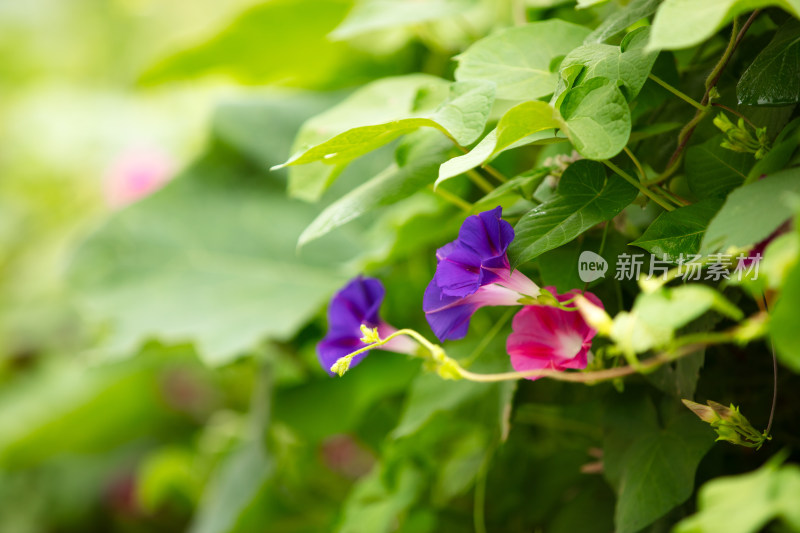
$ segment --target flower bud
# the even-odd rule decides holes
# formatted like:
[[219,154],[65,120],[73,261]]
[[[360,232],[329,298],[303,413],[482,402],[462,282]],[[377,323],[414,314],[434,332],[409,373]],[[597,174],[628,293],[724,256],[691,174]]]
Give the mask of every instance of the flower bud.
[[604,336],[610,336],[613,324],[613,320],[603,308],[593,303],[588,299],[581,295],[575,296],[574,304],[578,311],[589,326],[595,329],[600,334]]

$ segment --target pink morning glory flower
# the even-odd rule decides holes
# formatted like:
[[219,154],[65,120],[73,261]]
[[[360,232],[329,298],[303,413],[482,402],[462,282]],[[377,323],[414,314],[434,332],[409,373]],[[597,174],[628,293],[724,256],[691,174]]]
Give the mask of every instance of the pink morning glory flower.
[[106,176],[106,194],[108,204],[114,208],[121,208],[145,197],[159,189],[172,177],[174,170],[174,163],[167,155],[160,151],[153,149],[133,149],[122,154],[114,161]]
[[437,268],[434,277],[426,289],[423,301],[423,308],[430,326],[440,341],[463,338],[467,332],[472,314],[481,306],[518,305],[523,296],[535,297],[539,295],[539,287],[519,271],[511,271],[506,251],[514,236],[513,227],[501,218],[503,208],[498,208],[467,217],[461,227],[458,238],[437,251]]
[[[591,342],[597,331],[589,325],[578,311],[570,311],[548,306],[526,306],[515,315],[512,324],[512,332],[507,339],[507,348],[513,368],[518,371],[581,369],[587,366],[587,355],[591,347]],[[554,287],[545,287],[562,303],[581,293],[577,288],[564,295],[558,295]],[[586,292],[582,295],[598,307],[602,308],[602,302],[593,294]],[[535,376],[526,379],[534,380],[539,378]]]
[[[379,336],[384,339],[398,330],[380,318],[379,311],[386,291],[379,280],[359,276],[352,280],[331,298],[328,310],[328,320],[329,328],[327,334],[317,345],[317,354],[321,365],[331,376],[335,375],[330,369],[339,359],[368,345],[359,340],[363,337],[360,325],[364,325],[371,329],[377,328]],[[401,353],[413,354],[416,350],[416,343],[405,337],[397,337],[383,345],[380,349]],[[367,351],[354,357],[350,364],[350,369],[361,361],[371,352]]]

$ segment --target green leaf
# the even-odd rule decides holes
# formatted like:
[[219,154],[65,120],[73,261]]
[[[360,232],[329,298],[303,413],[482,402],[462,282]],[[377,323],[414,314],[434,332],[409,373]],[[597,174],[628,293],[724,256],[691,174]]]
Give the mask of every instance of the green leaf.
[[404,144],[398,148],[398,152],[403,152],[404,164],[395,163],[376,176],[350,192],[324,209],[304,231],[299,237],[298,246],[302,246],[328,233],[334,229],[369,212],[384,206],[390,205],[410,196],[425,186],[434,182],[440,165],[452,147],[452,142],[437,132],[425,131],[409,137]]
[[442,462],[438,464],[436,480],[433,489],[433,498],[436,503],[444,503],[468,491],[486,458],[488,445],[486,433],[480,429],[476,428],[471,430],[466,428],[454,441],[448,443],[451,449]]
[[463,53],[456,57],[459,63],[455,73],[456,80],[484,80],[497,83],[497,99],[526,101],[546,96],[554,91],[558,79],[557,70],[552,67],[555,60],[564,56],[580,44],[589,32],[586,28],[559,20],[553,19],[503,30],[482,39],[474,44]]
[[676,330],[688,324],[709,310],[715,310],[735,320],[743,319],[743,313],[718,292],[709,286],[697,284],[689,284],[671,288],[662,288],[653,292],[640,294],[633,305],[633,312],[648,324],[661,326]]
[[471,144],[482,133],[494,100],[494,86],[485,82],[472,81],[468,82],[456,82],[452,85],[450,98],[440,107],[428,116],[408,118],[397,118],[386,123],[356,127],[343,132],[322,143],[294,155],[284,164],[272,168],[276,169],[288,165],[300,165],[320,161],[330,165],[345,165],[352,160],[385,144],[400,136],[425,126],[437,128],[461,145]]
[[228,456],[213,476],[202,497],[189,531],[191,533],[228,533],[234,530],[240,515],[254,502],[272,470],[272,463],[267,456],[262,444],[256,440],[251,440],[242,444]]
[[771,314],[769,325],[770,335],[774,341],[778,356],[782,363],[790,368],[796,373],[800,373],[800,337],[797,333],[798,317],[800,313],[800,262],[796,262],[787,275],[778,299]]
[[[272,418],[289,429],[305,442],[318,443],[330,435],[354,431],[369,410],[386,399],[399,395],[408,390],[412,382],[420,373],[418,364],[399,355],[379,352],[376,357],[370,356],[358,367],[358,371],[349,372],[341,378],[331,379],[326,373],[293,387],[277,389],[272,408]],[[324,405],[326,409],[320,409],[319,405]]]
[[577,151],[586,158],[597,160],[608,159],[620,153],[627,143],[631,132],[631,116],[627,101],[615,82],[601,77],[597,77],[569,90],[565,93],[559,109],[563,122],[565,132]]
[[194,468],[198,457],[190,448],[175,446],[167,446],[157,450],[144,459],[137,468],[136,483],[136,499],[148,513],[156,513],[160,508],[164,508],[180,497],[196,506],[203,483],[202,475]]
[[585,44],[571,51],[564,59],[561,64],[562,78],[565,78],[565,72],[576,67],[583,67],[578,77],[573,81],[573,85],[579,85],[593,78],[602,77],[617,82],[622,85],[624,93],[628,101],[633,100],[639,92],[646,81],[658,55],[657,51],[645,51],[649,33],[649,28],[640,28],[628,34],[619,46],[615,46],[603,44]]
[[700,199],[723,196],[736,187],[744,182],[750,169],[754,165],[754,160],[751,154],[731,151],[720,146],[724,138],[721,134],[713,137],[701,144],[692,146],[686,151],[685,162],[686,179],[692,192]]
[[377,533],[387,533],[397,530],[398,520],[419,497],[424,487],[425,480],[422,471],[409,460],[398,466],[399,471],[389,478],[381,464],[376,465],[372,472],[359,481],[348,496],[344,506],[341,521],[335,531],[339,533],[361,533],[365,531]]
[[611,337],[624,351],[631,353],[642,353],[654,348],[663,347],[673,339],[676,331],[712,309],[735,320],[739,320],[743,317],[742,312],[715,290],[703,285],[692,284],[671,288],[663,288],[650,293],[641,293],[637,298],[631,312],[621,312],[616,315],[613,322]]
[[[384,73],[389,74],[386,68],[379,65],[368,54],[343,43],[331,43],[325,37],[344,17],[351,2],[345,0],[276,0],[248,9],[232,21],[224,21],[224,25],[212,36],[205,41],[172,53],[147,68],[140,78],[141,82],[149,85],[213,75],[231,77],[242,83],[255,84],[277,83],[297,87],[325,87],[333,83],[341,85]],[[307,12],[313,12],[315,17],[307,17]]]
[[719,210],[722,204],[722,199],[709,199],[703,201],[660,214],[648,227],[642,235],[629,245],[637,246],[666,261],[677,262],[681,255],[686,256],[697,253],[700,248],[702,238],[710,221]]
[[469,382],[442,381],[438,376],[431,374],[422,374],[412,383],[400,421],[392,433],[392,437],[396,439],[413,435],[429,422],[436,414],[452,411],[480,397],[488,396],[489,392],[497,389],[497,387],[481,383]]
[[697,513],[684,519],[675,526],[674,533],[714,533],[721,531],[728,533],[757,533],[774,520],[779,521],[793,531],[800,531],[800,512],[797,505],[797,496],[800,492],[800,468],[796,465],[779,466],[784,458],[775,456],[759,469],[742,475],[714,479],[705,484],[699,491]]
[[[451,84],[451,100],[435,109],[446,97],[446,89],[450,84],[441,78],[420,74],[382,79],[361,88],[335,107],[308,120],[302,127],[294,143],[294,155],[283,165],[303,165],[290,167],[289,195],[308,201],[316,201],[350,161],[404,134],[423,126],[435,127],[467,144],[475,140],[482,132],[492,104],[493,88],[487,83]],[[427,110],[416,109],[421,102],[428,106]]]
[[648,381],[661,390],[678,398],[685,399],[693,399],[700,373],[705,361],[705,349],[701,349],[696,352],[682,357],[676,361],[665,364],[656,370],[646,375]]
[[[166,427],[174,422],[166,418],[158,385],[158,374],[153,363],[144,358],[87,368],[85,362],[74,359],[71,363],[49,364],[12,383],[6,383],[0,396],[0,463],[5,468],[23,468],[39,464],[58,455],[98,455],[106,453],[128,442],[154,435],[160,426]],[[130,420],[138,420],[138,424],[131,424]],[[159,353],[162,360],[167,354]]]
[[768,176],[754,183],[738,188],[729,195],[720,211],[711,221],[702,242],[701,251],[709,253],[720,250],[725,251],[732,247],[741,248],[753,245],[765,239],[794,214],[793,208],[790,204],[790,199],[800,193],[800,169],[792,168]]
[[653,29],[649,47],[656,49],[681,49],[690,47],[705,41],[736,16],[756,9],[774,6],[778,6],[796,17],[800,17],[800,0],[718,0],[703,2],[692,0],[664,0],[657,12],[653,22]]
[[780,27],[770,43],[763,49],[744,73],[737,84],[737,96],[740,104],[751,105],[779,105],[794,104],[800,101],[800,86],[797,82],[800,77],[800,22],[795,19],[791,19]]
[[800,119],[795,119],[782,130],[775,140],[772,147],[763,158],[757,161],[751,168],[747,177],[746,183],[753,182],[762,176],[774,173],[787,167],[800,142]]
[[278,161],[284,160],[291,151],[293,138],[305,119],[323,112],[337,101],[325,93],[295,94],[291,98],[272,95],[251,95],[223,101],[214,111],[212,122],[212,132],[216,139],[240,152],[260,165],[263,169],[268,169]]
[[457,16],[477,3],[473,0],[429,0],[417,1],[411,10],[406,0],[363,0],[357,2],[345,19],[329,36],[333,40],[348,39],[372,32],[383,31],[394,28],[413,25],[435,20]]
[[628,398],[628,402],[642,404],[638,414],[629,414],[631,406],[609,406],[615,418],[607,435],[604,447],[604,462],[607,477],[617,491],[617,504],[615,514],[616,533],[635,533],[653,522],[690,497],[693,491],[695,472],[700,461],[714,443],[713,431],[690,413],[681,411],[669,416],[663,426],[659,422],[659,418],[649,399],[640,396],[636,399]]
[[536,168],[515,177],[500,185],[473,204],[473,209],[476,211],[486,210],[508,202],[515,203],[519,198],[530,199],[537,188],[544,180],[550,172],[550,168]]
[[656,10],[661,0],[633,0],[624,7],[616,10],[604,18],[600,25],[584,40],[585,44],[604,42],[626,29],[638,21],[653,14]]
[[[560,127],[556,112],[549,104],[539,101],[528,101],[513,107],[504,114],[498,123],[497,128],[491,132],[467,154],[449,160],[441,165],[436,185],[461,174],[484,163],[500,152],[529,136],[547,130],[552,130]],[[548,132],[548,138],[554,135]]]
[[281,191],[262,176],[252,175],[252,168],[240,169],[207,156],[157,193],[116,214],[85,243],[74,260],[71,271],[71,283],[90,319],[109,328],[101,346],[103,354],[125,356],[149,338],[156,337],[169,342],[193,341],[204,361],[220,365],[252,348],[265,338],[288,340],[314,315],[330,294],[348,279],[341,265],[358,253],[359,245],[341,234],[297,255],[294,247],[298,236],[314,215],[309,206],[287,200]]
[[531,260],[544,252],[565,244],[593,226],[615,216],[636,198],[637,192],[635,188],[617,176],[606,177],[605,166],[599,163],[585,160],[579,160],[569,166],[563,174],[555,197],[525,214],[515,226],[516,237],[509,248],[509,255],[514,269],[520,264]]

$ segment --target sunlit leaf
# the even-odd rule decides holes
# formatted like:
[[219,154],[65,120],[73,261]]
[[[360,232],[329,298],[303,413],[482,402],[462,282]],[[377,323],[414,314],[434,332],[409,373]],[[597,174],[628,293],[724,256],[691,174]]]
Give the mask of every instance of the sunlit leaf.
[[563,120],[565,132],[577,151],[586,158],[597,160],[608,159],[620,153],[627,143],[631,132],[631,118],[628,103],[616,83],[605,78],[597,77],[569,90],[565,93],[559,108]]
[[554,60],[563,57],[574,48],[580,45],[589,32],[584,27],[554,19],[503,30],[484,38],[476,43],[456,58],[459,63],[455,73],[456,80],[482,80],[491,81],[497,84],[497,98],[502,99],[526,101],[546,96],[554,91],[557,79],[557,70],[553,64]]

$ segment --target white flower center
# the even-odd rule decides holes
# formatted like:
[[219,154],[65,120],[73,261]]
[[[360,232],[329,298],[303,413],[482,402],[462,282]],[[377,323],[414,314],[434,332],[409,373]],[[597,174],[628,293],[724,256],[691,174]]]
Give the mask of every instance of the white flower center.
[[561,346],[562,356],[570,359],[575,357],[581,350],[583,346],[583,340],[581,336],[574,334],[558,334],[558,340]]

